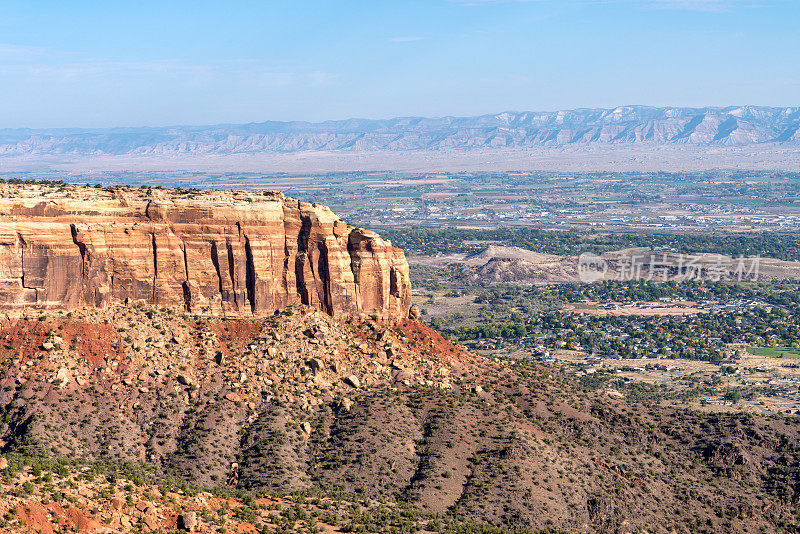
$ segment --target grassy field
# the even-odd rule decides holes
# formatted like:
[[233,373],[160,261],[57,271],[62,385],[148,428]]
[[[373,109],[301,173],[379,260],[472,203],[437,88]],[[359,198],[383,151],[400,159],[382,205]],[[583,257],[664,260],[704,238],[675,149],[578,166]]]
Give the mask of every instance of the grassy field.
[[800,358],[800,348],[784,347],[750,347],[746,350],[751,354],[757,356],[762,356],[780,358]]

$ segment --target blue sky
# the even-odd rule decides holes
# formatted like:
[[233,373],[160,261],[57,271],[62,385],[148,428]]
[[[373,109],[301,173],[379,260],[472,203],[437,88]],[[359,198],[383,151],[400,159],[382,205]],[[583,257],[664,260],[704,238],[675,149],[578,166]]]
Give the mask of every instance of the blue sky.
[[671,105],[800,105],[800,0],[380,0],[182,1],[51,1],[0,2],[0,127],[88,127],[255,122],[267,120],[320,120],[355,117],[471,115],[509,110],[549,110],[580,107],[611,107],[624,104]]

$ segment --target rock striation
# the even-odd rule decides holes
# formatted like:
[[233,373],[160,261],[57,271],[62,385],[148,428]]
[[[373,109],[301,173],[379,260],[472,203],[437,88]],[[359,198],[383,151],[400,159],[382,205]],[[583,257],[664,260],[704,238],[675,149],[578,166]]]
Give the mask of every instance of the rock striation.
[[182,307],[191,312],[227,315],[263,315],[293,304],[308,304],[332,316],[368,313],[385,322],[406,319],[411,303],[409,270],[403,252],[371,231],[353,227],[337,217],[329,208],[284,197],[280,192],[251,193],[237,192],[173,192],[148,189],[98,189],[74,187],[20,186],[6,185],[0,196],[0,309],[33,307],[70,309],[83,306],[103,307],[120,302]]

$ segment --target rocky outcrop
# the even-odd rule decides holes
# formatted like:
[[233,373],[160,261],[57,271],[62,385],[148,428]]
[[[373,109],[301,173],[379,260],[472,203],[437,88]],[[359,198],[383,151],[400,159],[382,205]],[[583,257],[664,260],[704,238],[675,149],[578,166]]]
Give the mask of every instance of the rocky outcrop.
[[403,252],[370,231],[353,227],[338,218],[329,208],[288,198],[273,192],[258,194],[225,192],[181,193],[139,189],[101,190],[68,186],[58,190],[41,186],[5,186],[0,203],[0,308],[69,308],[84,306],[104,307],[115,302],[139,302],[162,306],[180,306],[195,313],[263,315],[296,303],[311,305],[333,316],[367,312],[386,322],[406,318],[411,304],[408,267]]

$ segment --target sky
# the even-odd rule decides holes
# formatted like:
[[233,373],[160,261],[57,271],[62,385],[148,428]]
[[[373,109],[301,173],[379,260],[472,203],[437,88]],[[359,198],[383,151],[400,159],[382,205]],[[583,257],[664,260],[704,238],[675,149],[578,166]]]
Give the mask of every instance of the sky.
[[682,106],[737,105],[800,106],[800,0],[268,0],[50,1],[28,0],[21,2],[0,2],[0,128],[152,126],[259,122],[269,120],[322,120],[364,117],[475,115],[505,111],[536,111],[626,105]]

